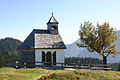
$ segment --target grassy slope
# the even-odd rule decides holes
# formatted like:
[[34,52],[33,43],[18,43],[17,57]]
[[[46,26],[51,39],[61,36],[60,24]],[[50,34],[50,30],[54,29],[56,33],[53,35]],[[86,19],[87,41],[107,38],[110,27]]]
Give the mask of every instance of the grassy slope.
[[42,78],[38,80],[120,80],[120,72],[108,71],[83,71],[77,70],[75,71],[65,71],[58,73],[54,73],[50,75],[41,77]]
[[[88,71],[78,70],[72,71],[56,70],[48,70],[35,68],[31,69],[22,69],[6,68],[0,68],[0,80],[38,80],[36,79],[41,80],[120,80],[120,72],[112,71]],[[39,78],[41,79],[38,79]]]
[[39,78],[41,76],[50,74],[54,72],[55,71],[50,70],[40,69],[35,68],[33,69],[28,68],[24,69],[20,69],[8,68],[0,68],[0,80],[35,80]]

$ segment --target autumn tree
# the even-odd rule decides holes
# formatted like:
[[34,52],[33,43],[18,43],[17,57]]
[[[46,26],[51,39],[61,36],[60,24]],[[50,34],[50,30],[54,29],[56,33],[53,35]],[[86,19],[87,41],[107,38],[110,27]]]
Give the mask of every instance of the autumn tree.
[[88,20],[88,22],[84,22],[84,24],[81,23],[80,29],[79,32],[81,43],[77,43],[77,44],[79,47],[88,48],[86,49],[90,52],[94,52],[94,51],[100,54],[103,58],[103,64],[107,64],[107,58],[110,54],[114,54],[115,55],[120,53],[117,49],[116,51],[116,41],[118,37],[117,37],[116,33],[117,31],[111,27],[110,27],[109,23],[106,23],[105,21],[105,23],[101,25],[97,24],[96,28],[92,23],[91,24]]

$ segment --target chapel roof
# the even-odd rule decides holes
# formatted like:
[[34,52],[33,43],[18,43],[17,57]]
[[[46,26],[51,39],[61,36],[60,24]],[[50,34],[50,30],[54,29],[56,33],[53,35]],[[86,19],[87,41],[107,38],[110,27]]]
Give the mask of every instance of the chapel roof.
[[59,23],[55,18],[53,15],[53,13],[52,11],[52,15],[49,20],[47,24],[51,24],[54,23],[58,24]]
[[49,30],[34,29],[33,30],[30,34],[25,40],[18,48],[18,50],[23,49],[38,49],[36,48],[45,49],[66,49],[66,47],[63,41],[62,40],[62,39],[59,33],[57,34],[50,34]]

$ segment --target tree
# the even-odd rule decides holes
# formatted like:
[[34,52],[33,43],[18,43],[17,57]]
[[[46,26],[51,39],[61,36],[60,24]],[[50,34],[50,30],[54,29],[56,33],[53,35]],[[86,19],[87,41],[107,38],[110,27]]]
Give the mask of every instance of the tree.
[[120,53],[117,49],[116,51],[116,41],[118,37],[117,37],[116,33],[117,31],[111,27],[110,27],[109,23],[106,23],[106,22],[102,25],[97,24],[97,26],[95,27],[88,21],[89,22],[84,22],[84,26],[81,22],[81,24],[79,32],[80,37],[81,41],[81,43],[77,43],[78,46],[80,47],[87,48],[89,52],[94,52],[94,51],[100,54],[103,58],[103,64],[107,64],[107,58],[110,54],[114,54],[115,55]]

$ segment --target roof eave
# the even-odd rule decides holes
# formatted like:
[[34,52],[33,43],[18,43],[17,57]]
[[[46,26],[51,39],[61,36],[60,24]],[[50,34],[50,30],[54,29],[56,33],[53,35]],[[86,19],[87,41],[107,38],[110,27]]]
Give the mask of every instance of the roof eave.
[[16,49],[19,50],[30,50],[41,49],[68,49],[66,48],[22,48],[20,49]]
[[49,22],[46,24],[58,24],[60,22]]

